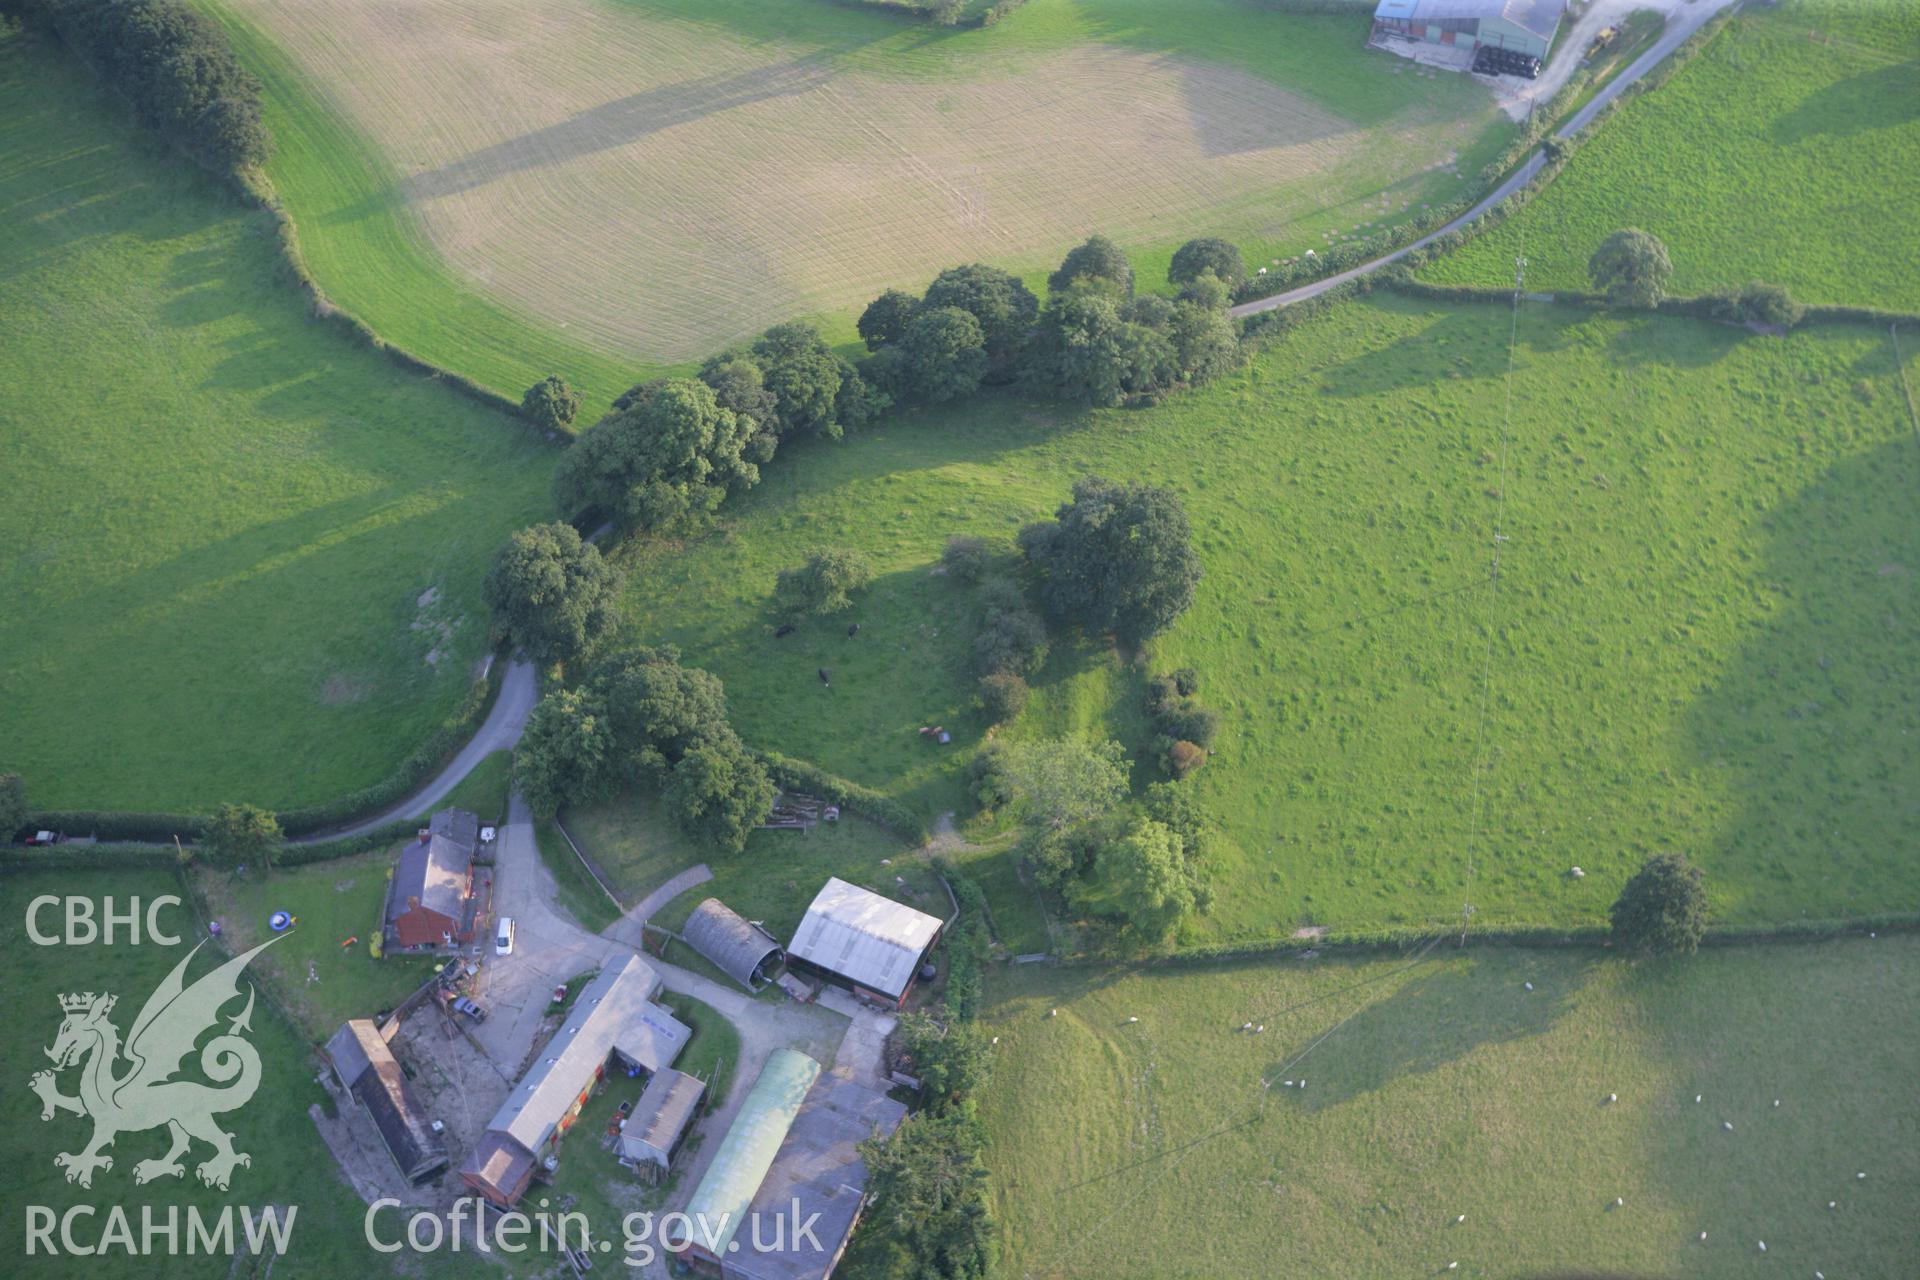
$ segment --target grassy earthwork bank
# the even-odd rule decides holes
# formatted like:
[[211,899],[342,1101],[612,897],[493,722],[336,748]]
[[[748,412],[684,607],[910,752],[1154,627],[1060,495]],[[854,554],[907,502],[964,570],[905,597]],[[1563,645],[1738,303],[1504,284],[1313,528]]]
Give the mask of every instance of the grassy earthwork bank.
[[1678,963],[1632,965],[1592,954],[1439,948],[1406,956],[1124,970],[1041,966],[994,969],[983,1019],[998,1038],[992,1085],[981,1101],[1006,1275],[1170,1280],[1248,1274],[1711,1277],[1904,1274],[1920,1243],[1910,1209],[1920,1191],[1920,1132],[1909,1085],[1920,1065],[1920,1024],[1903,1014],[1920,998],[1920,938],[1884,936],[1832,944],[1711,951]]
[[[49,1065],[44,1053],[61,1026],[61,994],[111,991],[119,1000],[111,1017],[124,1036],[150,993],[194,945],[196,928],[184,907],[162,912],[162,926],[184,937],[183,945],[36,946],[25,932],[26,904],[39,895],[91,897],[98,913],[109,895],[121,911],[129,901],[183,892],[171,872],[118,870],[111,872],[8,872],[0,875],[0,948],[7,957],[6,984],[23,1021],[0,1049],[0,1069],[12,1084],[0,1115],[0,1156],[8,1170],[5,1254],[10,1277],[65,1277],[81,1274],[108,1280],[227,1275],[232,1260],[184,1253],[184,1219],[179,1256],[169,1256],[163,1237],[151,1256],[131,1256],[121,1248],[90,1257],[26,1255],[24,1205],[42,1205],[59,1214],[76,1205],[99,1206],[94,1216],[75,1219],[76,1239],[85,1246],[98,1242],[110,1206],[123,1207],[138,1233],[143,1207],[164,1219],[169,1209],[195,1208],[210,1219],[226,1205],[297,1207],[288,1253],[273,1263],[274,1276],[326,1278],[385,1273],[389,1261],[366,1247],[361,1227],[363,1207],[340,1177],[307,1112],[326,1097],[315,1078],[321,1067],[304,1031],[291,1026],[266,1000],[255,1000],[248,1038],[260,1052],[261,1083],[249,1103],[218,1118],[252,1163],[235,1170],[228,1191],[203,1186],[193,1169],[211,1150],[196,1142],[184,1176],[135,1185],[132,1171],[139,1161],[163,1155],[169,1142],[164,1128],[126,1129],[110,1148],[114,1166],[96,1174],[90,1189],[67,1182],[53,1156],[82,1149],[92,1130],[90,1121],[64,1112],[42,1123],[40,1100],[26,1086],[29,1075]],[[408,1275],[453,1274],[448,1254],[409,1257]],[[188,968],[189,982],[216,967],[216,955],[204,950]],[[75,1094],[80,1072],[69,1069],[58,1080],[62,1093]],[[42,929],[57,928],[58,908],[42,913]],[[230,1019],[245,1006],[237,996],[223,1012]],[[195,1058],[189,1058],[186,1079],[199,1079]]]
[[[674,643],[725,680],[735,725],[746,739],[875,787],[931,815],[968,806],[963,770],[987,728],[972,704],[973,593],[937,569],[942,542],[956,532],[1006,538],[1065,499],[1071,478],[1090,471],[1172,485],[1186,501],[1207,573],[1195,605],[1140,666],[1071,638],[1058,644],[1013,735],[1108,734],[1144,746],[1143,671],[1193,666],[1226,725],[1212,761],[1188,783],[1220,825],[1213,911],[1186,936],[1188,944],[1271,938],[1310,924],[1360,930],[1458,917],[1471,858],[1479,924],[1596,925],[1625,877],[1653,850],[1682,849],[1705,868],[1720,921],[1756,924],[1920,907],[1903,852],[1915,842],[1903,781],[1920,772],[1920,702],[1912,679],[1920,547],[1908,516],[1920,462],[1886,335],[1832,326],[1764,340],[1727,326],[1532,306],[1519,317],[1509,425],[1503,413],[1510,318],[1505,308],[1419,304],[1375,296],[1300,327],[1227,381],[1146,412],[1067,412],[1009,400],[897,415],[845,442],[794,447],[709,535],[682,544],[636,543],[622,551],[634,635]],[[814,544],[861,550],[879,574],[853,608],[774,637],[773,579]],[[1495,528],[1505,534],[1497,593],[1489,571]],[[944,749],[916,732],[931,724],[954,734]]]
[[507,531],[545,514],[552,450],[522,428],[310,321],[286,280],[267,221],[145,133],[59,47],[10,31],[0,43],[0,409],[16,491],[0,513],[1,579],[9,605],[0,621],[0,766],[23,773],[36,808],[198,811],[235,799],[282,808],[332,799],[380,780],[408,756],[466,695],[487,640],[479,577]]
[[1844,0],[1791,0],[1778,6],[1750,6],[1662,88],[1634,100],[1600,127],[1551,185],[1512,219],[1420,271],[1434,283],[1496,285],[1511,282],[1514,257],[1525,254],[1529,286],[1546,289],[1587,289],[1586,259],[1606,236],[1622,226],[1640,226],[1664,240],[1674,264],[1674,292],[1691,294],[1757,279],[1784,285],[1801,301],[1913,310],[1920,305],[1920,247],[1910,230],[1920,189],[1920,8]]

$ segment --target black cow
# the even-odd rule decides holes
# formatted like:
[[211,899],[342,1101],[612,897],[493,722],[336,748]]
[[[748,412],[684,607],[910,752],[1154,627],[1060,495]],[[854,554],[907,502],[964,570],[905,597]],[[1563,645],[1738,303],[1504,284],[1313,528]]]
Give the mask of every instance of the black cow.
[[790,634],[796,629],[794,624],[788,623],[778,627],[774,633],[776,638],[781,638]]
[[824,668],[820,668],[817,672],[818,677],[824,686],[831,687],[830,684],[829,672]]
[[856,622],[849,625],[846,633],[848,637],[856,636],[860,628],[860,624]]

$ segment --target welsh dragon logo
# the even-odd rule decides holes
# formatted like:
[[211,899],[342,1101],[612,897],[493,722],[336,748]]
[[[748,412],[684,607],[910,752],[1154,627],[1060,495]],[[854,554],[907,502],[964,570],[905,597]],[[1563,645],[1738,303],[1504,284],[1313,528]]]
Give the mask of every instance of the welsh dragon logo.
[[[240,1034],[249,1030],[255,994],[249,986],[245,1008],[199,1050],[199,1070],[217,1086],[174,1078],[204,1032],[217,1026],[222,1008],[240,995],[238,980],[247,963],[278,936],[233,959],[188,986],[183,977],[199,946],[182,959],[152,993],[135,1019],[124,1045],[110,1017],[118,998],[110,994],[78,993],[59,997],[65,1016],[53,1045],[45,1051],[55,1066],[34,1073],[29,1085],[42,1101],[43,1122],[62,1110],[93,1119],[93,1136],[82,1150],[53,1157],[69,1181],[90,1188],[95,1170],[112,1170],[113,1158],[103,1152],[121,1134],[166,1126],[172,1147],[161,1157],[139,1161],[133,1168],[136,1184],[185,1174],[181,1160],[196,1138],[214,1150],[195,1170],[208,1186],[226,1190],[235,1166],[251,1164],[250,1155],[237,1151],[214,1117],[242,1106],[254,1095],[262,1075],[258,1051]],[[81,1067],[78,1096],[59,1093],[56,1074],[77,1065]]]

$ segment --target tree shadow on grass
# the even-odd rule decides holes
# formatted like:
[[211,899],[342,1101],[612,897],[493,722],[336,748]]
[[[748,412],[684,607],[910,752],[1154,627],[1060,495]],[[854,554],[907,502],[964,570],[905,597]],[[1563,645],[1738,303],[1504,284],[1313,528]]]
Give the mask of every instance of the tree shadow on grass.
[[1884,353],[1873,371],[1883,392],[1863,416],[1885,416],[1886,443],[1845,460],[1758,521],[1768,536],[1764,557],[1753,575],[1775,605],[1680,723],[1682,739],[1699,768],[1725,777],[1730,810],[1712,847],[1691,852],[1704,868],[1717,907],[1772,919],[1911,909],[1920,903],[1911,872],[1911,851],[1920,845],[1920,564],[1920,524],[1913,519],[1913,496],[1920,491],[1920,452],[1897,421],[1904,412],[1890,360]]
[[[1508,340],[1513,331],[1509,306],[1489,303],[1425,304],[1440,317],[1416,332],[1385,346],[1374,346],[1323,372],[1317,390],[1323,394],[1342,397],[1386,396],[1399,391],[1462,382],[1477,384],[1485,395],[1488,383],[1496,386],[1508,371]],[[1571,331],[1589,318],[1589,313],[1575,307],[1535,306],[1524,311],[1518,340],[1523,351],[1542,354],[1560,350],[1577,340]]]
[[1877,130],[1898,128],[1920,118],[1920,63],[1911,61],[1867,71],[1832,83],[1803,100],[1797,107],[1774,120],[1769,131],[1774,143],[1792,145],[1822,138],[1839,138]]
[[[1484,1046],[1542,1035],[1571,1008],[1597,955],[1540,952],[1524,963],[1483,966],[1474,955],[1462,959],[1443,941],[1416,976],[1384,995],[1356,992],[1349,998],[1329,999],[1322,1027],[1304,1026],[1286,1052],[1266,1069],[1271,1102],[1323,1111],[1390,1085],[1400,1077],[1430,1072],[1460,1061]],[[1310,1087],[1290,1090],[1285,1083],[1288,1078],[1310,1080]],[[1521,984],[1533,981],[1532,992]]]

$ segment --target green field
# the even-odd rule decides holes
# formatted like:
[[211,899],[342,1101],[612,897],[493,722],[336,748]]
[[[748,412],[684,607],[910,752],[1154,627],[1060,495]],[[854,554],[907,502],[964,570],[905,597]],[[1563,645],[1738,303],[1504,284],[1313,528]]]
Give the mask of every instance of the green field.
[[1664,240],[1674,265],[1673,291],[1687,295],[1757,279],[1786,285],[1800,301],[1920,310],[1920,238],[1912,233],[1912,215],[1920,188],[1920,6],[1827,0],[1793,0],[1776,8],[1752,6],[1660,90],[1632,102],[1603,125],[1554,182],[1513,219],[1422,269],[1421,277],[1440,283],[1496,285],[1511,281],[1515,256],[1525,254],[1528,285],[1544,289],[1588,289],[1585,261],[1603,239],[1621,226],[1638,225]]
[[918,288],[943,266],[982,258],[1038,278],[1093,228],[1114,234],[1157,281],[1174,246],[1195,233],[1231,235],[1259,262],[1325,246],[1322,233],[1376,229],[1458,195],[1513,130],[1483,90],[1463,78],[1406,76],[1401,61],[1364,50],[1365,16],[1286,15],[1229,0],[1195,0],[1177,18],[1145,0],[1036,0],[991,30],[942,30],[826,0],[620,0],[616,3],[433,4],[430,19],[394,25],[363,5],[206,0],[268,86],[267,121],[279,143],[268,174],[299,227],[306,263],[333,299],[398,344],[510,395],[557,371],[587,390],[589,417],[629,383],[795,316],[815,317],[836,341],[850,340],[856,310],[887,285]]
[[[1065,498],[1071,478],[1088,471],[1172,485],[1187,501],[1206,572],[1195,606],[1155,648],[1151,669],[1194,666],[1226,725],[1214,759],[1190,783],[1221,825],[1214,910],[1188,941],[1270,938],[1312,923],[1347,929],[1458,918],[1470,849],[1482,924],[1596,924],[1626,876],[1653,850],[1681,849],[1705,867],[1718,918],[1743,924],[1916,908],[1909,780],[1920,775],[1920,699],[1913,676],[1920,538],[1908,516],[1920,464],[1887,337],[1870,329],[1821,328],[1771,340],[1696,321],[1609,318],[1571,308],[1529,307],[1520,321],[1504,482],[1501,410],[1509,319],[1502,307],[1439,308],[1380,298],[1344,306],[1263,353],[1241,375],[1148,412],[1065,412],[1007,400],[897,416],[845,442],[794,447],[708,536],[683,544],[633,543],[616,555],[631,573],[626,605],[637,639],[672,642],[725,681],[733,722],[746,739],[887,791],[929,815],[968,807],[962,771],[986,728],[971,707],[972,594],[934,569],[948,534],[1009,535]],[[1139,745],[1141,672],[1086,644],[1062,643],[1037,681],[1040,697],[1011,733],[1110,732]],[[774,638],[773,578],[815,544],[864,550],[879,576],[851,610]],[[1487,572],[1501,490],[1507,538],[1497,599]],[[915,730],[939,723],[954,732],[952,747],[934,747]],[[1493,687],[1482,734],[1482,675]]]
[[1628,965],[1585,952],[1437,949],[1415,966],[1398,957],[1119,971],[1039,966],[995,970],[984,1020],[999,1039],[992,1086],[981,1100],[1007,1276],[1201,1279],[1229,1275],[1723,1277],[1904,1275],[1920,1243],[1910,1209],[1920,1193],[1920,1142],[1910,1085],[1920,1066],[1920,939],[1884,936],[1821,946],[1710,951],[1674,966]]
[[309,321],[278,260],[269,224],[142,132],[63,54],[15,33],[0,41],[0,426],[14,489],[1,514],[0,768],[22,771],[37,808],[202,810],[232,799],[283,807],[327,800],[376,782],[402,762],[466,695],[488,631],[477,588],[488,559],[510,529],[544,515],[552,453],[517,426]]
[[[135,1186],[132,1169],[138,1161],[163,1155],[168,1141],[163,1129],[122,1132],[110,1150],[115,1162],[86,1189],[67,1183],[52,1156],[80,1149],[91,1129],[84,1120],[63,1112],[43,1124],[38,1099],[25,1085],[30,1074],[49,1065],[43,1054],[61,1025],[60,994],[103,990],[119,997],[112,1019],[125,1036],[147,997],[192,945],[195,928],[183,908],[161,913],[162,926],[186,938],[186,946],[35,946],[25,934],[26,903],[38,895],[82,894],[99,901],[111,894],[119,911],[131,896],[147,901],[182,889],[171,873],[116,869],[112,872],[0,873],[0,949],[5,950],[8,991],[23,1003],[24,1031],[0,1044],[0,1070],[10,1085],[0,1123],[0,1155],[8,1171],[5,1255],[9,1277],[68,1277],[82,1273],[103,1280],[230,1275],[228,1259],[169,1255],[162,1237],[153,1256],[131,1257],[119,1248],[91,1258],[25,1256],[24,1205],[43,1205],[59,1213],[74,1205],[98,1205],[96,1216],[77,1220],[75,1237],[86,1245],[99,1239],[109,1206],[123,1206],[138,1231],[142,1206],[152,1206],[163,1220],[168,1206],[193,1206],[210,1216],[224,1205],[297,1207],[289,1252],[271,1267],[275,1277],[320,1279],[384,1273],[388,1263],[365,1246],[361,1228],[362,1206],[340,1177],[306,1110],[327,1096],[315,1080],[319,1065],[304,1036],[262,1001],[252,1010],[250,1039],[259,1051],[263,1070],[261,1087],[248,1104],[219,1118],[252,1165],[235,1170],[228,1192],[203,1186],[192,1170],[210,1151],[196,1143],[184,1177]],[[410,1257],[408,1276],[453,1274],[448,1255]],[[70,1070],[59,1079],[62,1093],[75,1093],[78,1074]],[[195,960],[189,981],[214,967],[207,956]],[[41,929],[56,928],[56,908],[41,915]],[[197,1059],[189,1058],[184,1079],[197,1079]],[[243,1262],[231,1275],[256,1274]],[[237,998],[225,1014],[239,1014]]]

